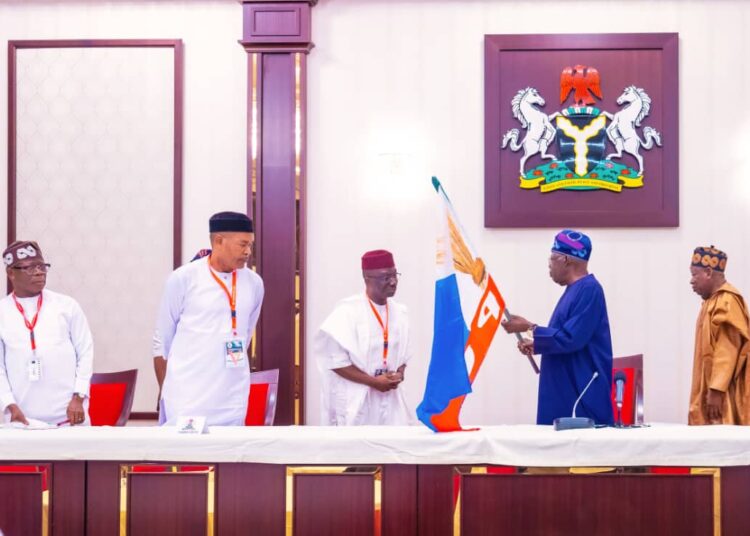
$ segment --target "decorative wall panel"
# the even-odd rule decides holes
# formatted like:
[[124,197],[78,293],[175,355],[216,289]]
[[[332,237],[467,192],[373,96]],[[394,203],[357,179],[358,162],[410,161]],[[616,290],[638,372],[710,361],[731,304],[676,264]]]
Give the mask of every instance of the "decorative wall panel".
[[9,230],[7,239],[36,239],[51,267],[47,288],[73,296],[81,305],[88,318],[95,341],[95,372],[140,368],[134,411],[154,411],[156,387],[152,369],[151,344],[158,305],[166,277],[179,261],[181,154],[181,45],[180,41],[79,42],[10,42]]

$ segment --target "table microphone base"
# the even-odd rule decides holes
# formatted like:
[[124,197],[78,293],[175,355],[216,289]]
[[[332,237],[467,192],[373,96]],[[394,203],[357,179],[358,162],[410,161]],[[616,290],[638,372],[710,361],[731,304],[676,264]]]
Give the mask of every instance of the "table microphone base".
[[554,429],[558,431],[561,430],[595,428],[595,424],[592,419],[584,417],[562,417],[554,419]]

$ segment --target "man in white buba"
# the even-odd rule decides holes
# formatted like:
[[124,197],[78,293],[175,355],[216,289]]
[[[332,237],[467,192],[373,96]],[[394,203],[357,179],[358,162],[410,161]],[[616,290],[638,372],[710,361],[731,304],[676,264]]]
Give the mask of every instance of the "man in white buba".
[[3,253],[3,259],[13,291],[0,301],[0,408],[4,410],[6,421],[28,424],[30,418],[49,424],[89,425],[88,398],[93,365],[93,341],[87,320],[79,304],[71,297],[46,289],[46,279],[50,264],[46,263],[38,244],[32,241],[16,241],[8,246]]
[[245,266],[250,259],[254,238],[252,222],[244,213],[222,212],[212,216],[208,222],[212,250],[210,255],[182,266],[174,271],[167,280],[156,328],[161,341],[161,350],[166,360],[162,393],[164,425],[174,425],[180,416],[205,416],[209,425],[243,425],[246,416],[250,384],[250,371],[247,350],[260,313],[264,290],[262,278]]
[[313,351],[322,374],[322,425],[408,425],[413,420],[412,413],[407,407],[401,385],[403,381],[407,362],[411,356],[409,345],[409,325],[406,307],[392,299],[396,291],[399,277],[392,254],[384,249],[366,252],[362,258],[362,271],[366,291],[341,300],[323,323],[315,337]]

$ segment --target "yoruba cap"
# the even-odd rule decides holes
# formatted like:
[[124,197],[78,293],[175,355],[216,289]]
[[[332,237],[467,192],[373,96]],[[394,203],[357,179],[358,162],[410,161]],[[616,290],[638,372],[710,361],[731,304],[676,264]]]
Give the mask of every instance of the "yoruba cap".
[[586,234],[574,230],[566,229],[556,234],[551,251],[588,261],[590,257],[592,249],[592,244],[590,239]]
[[224,232],[253,232],[253,227],[252,222],[247,215],[240,213],[227,211],[214,214],[209,220],[209,233]]
[[387,268],[394,268],[395,264],[393,256],[388,250],[374,250],[373,251],[369,251],[364,254],[361,259],[361,265],[363,270],[369,270]]
[[694,249],[691,265],[699,267],[708,267],[721,272],[725,271],[728,256],[722,251],[712,245],[708,247],[698,247]]
[[4,263],[7,267],[11,267],[21,261],[30,259],[44,261],[41,250],[36,241],[15,241],[8,246],[2,253]]

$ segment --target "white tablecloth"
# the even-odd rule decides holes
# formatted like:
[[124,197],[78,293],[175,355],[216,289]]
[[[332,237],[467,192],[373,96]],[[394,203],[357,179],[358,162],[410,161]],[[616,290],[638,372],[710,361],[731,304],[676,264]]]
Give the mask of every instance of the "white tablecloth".
[[205,435],[177,434],[174,428],[156,427],[79,427],[40,431],[0,429],[0,460],[102,460],[200,462],[245,462],[287,464],[490,464],[522,466],[628,466],[651,465],[717,466],[750,465],[750,427],[658,425],[637,429],[601,429],[554,431],[550,426],[511,425],[484,427],[477,431],[436,434],[423,427],[326,427],[304,426],[278,427],[214,427]]

